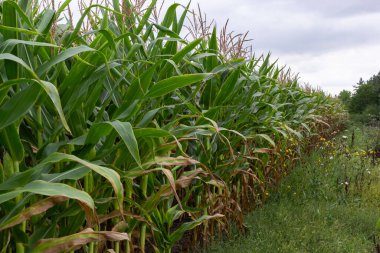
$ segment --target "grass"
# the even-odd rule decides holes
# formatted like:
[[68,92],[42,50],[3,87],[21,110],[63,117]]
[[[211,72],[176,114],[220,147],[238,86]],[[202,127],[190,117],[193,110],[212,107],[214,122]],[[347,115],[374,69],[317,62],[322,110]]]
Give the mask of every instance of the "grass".
[[[283,180],[276,193],[272,193],[267,203],[261,208],[246,216],[248,231],[245,236],[233,236],[221,242],[215,243],[209,248],[209,252],[342,252],[372,252],[374,248],[373,236],[378,236],[375,227],[376,223],[380,216],[379,189],[380,165],[371,165],[371,159],[363,155],[363,149],[376,143],[379,129],[366,127],[353,127],[335,140],[331,141],[325,141],[323,145],[294,170]],[[351,132],[355,132],[355,145],[351,147]]]

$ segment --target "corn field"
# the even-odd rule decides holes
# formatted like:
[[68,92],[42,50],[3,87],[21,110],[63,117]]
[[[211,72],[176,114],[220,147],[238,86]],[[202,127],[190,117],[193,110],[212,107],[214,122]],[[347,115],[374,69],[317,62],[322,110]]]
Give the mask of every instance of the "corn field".
[[1,2],[0,13],[0,252],[8,253],[41,252],[159,252],[186,251],[195,246],[205,246],[215,236],[227,233],[232,223],[244,231],[243,214],[264,203],[268,193],[305,153],[309,152],[321,136],[325,138],[339,131],[341,112],[335,100],[316,90],[300,86],[297,78],[266,56],[256,57],[245,49],[246,35],[235,35],[207,24],[186,6],[174,4],[161,12],[156,0],[143,4],[126,0],[82,5],[80,18],[74,23],[69,0],[63,1],[59,7],[43,5],[40,1],[6,0]]

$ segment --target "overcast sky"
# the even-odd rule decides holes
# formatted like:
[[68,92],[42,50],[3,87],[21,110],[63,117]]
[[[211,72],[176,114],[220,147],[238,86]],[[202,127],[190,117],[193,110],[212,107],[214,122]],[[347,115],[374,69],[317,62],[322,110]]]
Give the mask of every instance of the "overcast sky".
[[[198,2],[209,20],[214,19],[220,29],[229,17],[229,29],[239,32],[250,31],[250,36],[254,50],[258,54],[271,52],[273,60],[278,58],[280,64],[286,64],[295,72],[300,74],[301,81],[317,86],[332,94],[336,94],[343,89],[351,90],[361,76],[365,80],[380,71],[380,0],[264,0],[193,0],[193,8]],[[185,4],[187,0],[177,0],[177,2]]]

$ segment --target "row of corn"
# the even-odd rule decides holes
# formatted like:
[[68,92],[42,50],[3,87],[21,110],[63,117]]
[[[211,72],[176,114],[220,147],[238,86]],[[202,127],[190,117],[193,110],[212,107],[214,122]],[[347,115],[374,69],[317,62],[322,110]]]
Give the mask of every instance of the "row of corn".
[[289,170],[305,151],[314,145],[321,136],[326,137],[341,126],[336,119],[341,113],[333,100],[322,92],[301,88],[296,79],[265,57],[238,58],[221,52],[216,28],[189,41],[182,38],[190,15],[188,6],[173,4],[157,19],[157,0],[139,6],[127,0],[82,5],[81,15],[73,25],[70,0],[43,8],[41,1],[5,0],[0,4],[0,252],[107,252],[161,252],[184,251],[191,246],[206,244],[215,236],[224,233],[234,222],[244,231],[243,212],[264,203],[269,191]]

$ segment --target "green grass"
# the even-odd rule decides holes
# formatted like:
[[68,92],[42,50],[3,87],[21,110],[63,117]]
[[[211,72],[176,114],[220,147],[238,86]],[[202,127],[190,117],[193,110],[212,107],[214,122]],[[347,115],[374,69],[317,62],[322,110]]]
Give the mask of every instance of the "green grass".
[[[208,252],[335,252],[372,252],[374,248],[373,238],[378,234],[375,228],[376,221],[380,217],[379,186],[379,164],[371,165],[370,159],[360,155],[360,150],[377,140],[373,138],[378,133],[378,129],[355,127],[343,133],[347,136],[355,131],[355,146],[350,149],[351,137],[346,139],[339,137],[333,142],[327,142],[295,169],[283,180],[276,193],[272,193],[267,203],[252,214],[246,216],[245,222],[248,228],[246,236],[240,236],[236,233],[231,233],[230,238],[213,244]],[[345,151],[352,154],[350,158],[345,155]]]

